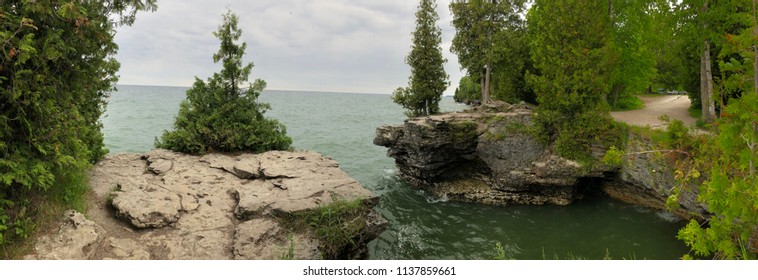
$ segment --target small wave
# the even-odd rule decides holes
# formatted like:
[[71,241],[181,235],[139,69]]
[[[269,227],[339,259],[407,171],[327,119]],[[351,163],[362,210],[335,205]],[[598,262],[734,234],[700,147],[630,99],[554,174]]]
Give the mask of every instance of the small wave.
[[656,216],[668,222],[677,222],[681,221],[681,219],[672,213],[667,211],[659,211],[655,213]]
[[448,195],[444,195],[440,197],[428,196],[427,195],[426,201],[429,203],[433,203],[448,202],[449,200],[447,196]]

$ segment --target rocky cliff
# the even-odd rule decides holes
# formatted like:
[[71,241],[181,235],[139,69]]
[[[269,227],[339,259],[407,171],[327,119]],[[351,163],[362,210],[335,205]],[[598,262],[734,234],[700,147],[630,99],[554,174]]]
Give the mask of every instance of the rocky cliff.
[[[406,120],[402,125],[378,127],[374,144],[389,148],[387,155],[395,159],[399,176],[414,186],[421,187],[440,197],[455,200],[501,205],[514,204],[548,204],[567,205],[582,197],[589,191],[602,189],[614,197],[656,208],[663,208],[673,183],[673,171],[664,169],[665,164],[643,155],[635,157],[620,169],[597,163],[589,166],[558,156],[549,145],[542,145],[533,134],[532,110],[524,105],[501,105]],[[691,193],[680,197],[683,208],[677,214],[683,217],[689,217],[692,211],[704,211],[693,198],[697,197]],[[592,155],[599,159],[606,153],[603,148],[595,147]],[[640,145],[634,149],[645,149]]]
[[[59,232],[41,238],[29,259],[313,259],[330,258],[353,259],[367,257],[366,244],[378,236],[386,226],[386,221],[372,210],[379,198],[340,170],[335,160],[310,152],[283,152],[275,151],[258,154],[189,156],[164,150],[155,150],[144,154],[126,154],[110,155],[93,167],[90,176],[92,196],[88,217],[76,212],[68,212]],[[313,219],[333,225],[346,225],[329,228],[342,239],[325,239],[314,231]],[[329,207],[330,216],[319,212]]]

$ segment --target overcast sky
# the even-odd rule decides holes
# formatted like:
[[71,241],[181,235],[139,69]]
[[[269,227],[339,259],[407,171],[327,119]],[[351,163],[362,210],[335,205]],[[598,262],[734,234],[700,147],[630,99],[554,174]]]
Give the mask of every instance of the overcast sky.
[[[221,1],[199,0],[160,0],[156,12],[138,14],[136,24],[117,28],[116,40],[120,48],[117,58],[121,64],[119,84],[142,85],[190,86],[196,76],[204,80],[221,68],[212,62],[212,54],[217,51],[219,42],[212,34],[218,27],[227,8],[237,14],[243,34],[241,39],[248,44],[245,60],[255,64],[251,78],[260,78],[266,81],[269,89],[347,92],[366,93],[390,93],[397,87],[407,85],[410,68],[403,62],[411,47],[411,33],[415,27],[415,15],[418,0],[320,0],[316,1],[296,0],[227,0]],[[445,94],[452,95],[461,76],[456,56],[449,53],[450,43],[454,34],[448,7],[449,0],[440,0],[438,4],[439,26],[442,30],[442,53],[448,60],[445,66],[452,82]]]

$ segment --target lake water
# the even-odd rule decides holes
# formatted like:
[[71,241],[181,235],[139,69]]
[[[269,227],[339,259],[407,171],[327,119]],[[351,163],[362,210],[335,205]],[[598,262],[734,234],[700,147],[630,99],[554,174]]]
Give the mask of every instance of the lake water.
[[[265,114],[284,123],[296,149],[311,150],[332,157],[340,163],[342,169],[369,189],[383,196],[377,210],[391,222],[388,230],[370,244],[370,258],[375,259],[490,259],[495,255],[495,243],[501,243],[509,258],[522,259],[601,259],[607,256],[616,259],[677,259],[689,250],[675,236],[684,223],[669,214],[619,202],[600,196],[578,202],[569,206],[513,206],[501,207],[441,201],[405,184],[396,177],[393,159],[386,157],[386,149],[372,144],[376,127],[385,124],[400,124],[405,118],[402,108],[392,102],[389,95],[287,91],[264,91],[259,101],[270,103],[272,109]],[[171,129],[180,103],[185,97],[185,87],[119,86],[110,98],[108,108],[103,118],[105,143],[111,153],[126,152],[145,152],[153,148],[155,137],[160,136],[163,130]],[[443,98],[441,108],[446,111],[460,110],[466,107],[453,102],[452,98]]]

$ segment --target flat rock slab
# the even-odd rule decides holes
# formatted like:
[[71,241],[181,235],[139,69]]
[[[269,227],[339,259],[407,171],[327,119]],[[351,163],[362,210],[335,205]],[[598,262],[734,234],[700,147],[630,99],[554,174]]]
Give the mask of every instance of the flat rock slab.
[[316,259],[320,258],[320,252],[318,248],[318,241],[301,234],[293,234],[282,228],[273,220],[260,218],[244,222],[236,226],[235,235],[234,254],[236,259],[260,260],[265,259]]
[[43,236],[37,243],[35,247],[35,254],[26,257],[26,259],[51,260],[83,260],[88,259],[94,254],[101,242],[105,237],[106,231],[94,222],[86,218],[83,214],[73,211],[66,211],[63,222],[58,232],[50,236]]
[[[278,223],[277,214],[311,210],[338,200],[362,200],[371,206],[378,202],[378,197],[364,188],[340,169],[334,160],[312,152],[272,152],[236,155],[210,154],[202,156],[192,156],[164,150],[154,150],[144,154],[125,154],[109,155],[94,166],[90,173],[90,182],[93,192],[87,220],[82,214],[71,212],[57,235],[40,239],[35,253],[27,258],[36,259],[275,259],[287,258],[304,259],[321,258],[317,241],[305,234],[292,234],[292,230],[282,228]],[[372,229],[383,229],[382,224]],[[378,236],[381,231],[369,233]]]

